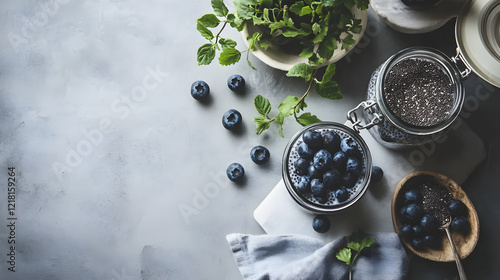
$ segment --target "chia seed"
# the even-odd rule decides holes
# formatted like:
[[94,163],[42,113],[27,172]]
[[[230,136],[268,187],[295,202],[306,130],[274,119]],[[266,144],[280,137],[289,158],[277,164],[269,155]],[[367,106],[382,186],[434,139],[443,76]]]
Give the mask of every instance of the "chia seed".
[[449,205],[454,199],[453,195],[449,191],[439,184],[432,182],[428,182],[420,185],[420,191],[423,197],[423,204],[424,212],[431,214],[434,214],[442,226],[450,221]]
[[384,89],[386,102],[390,110],[405,123],[420,127],[427,127],[436,125],[445,120],[449,117],[453,107],[454,101],[454,89],[450,77],[437,64],[425,59],[419,58],[409,58],[397,62],[388,72],[384,80]]

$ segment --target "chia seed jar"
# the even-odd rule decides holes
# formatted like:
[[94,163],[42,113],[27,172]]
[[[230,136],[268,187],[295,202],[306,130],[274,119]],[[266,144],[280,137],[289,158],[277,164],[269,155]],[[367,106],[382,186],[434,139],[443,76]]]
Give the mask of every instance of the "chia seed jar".
[[[291,138],[284,151],[282,163],[282,177],[287,190],[297,205],[307,212],[317,214],[331,214],[345,209],[356,203],[365,193],[370,182],[372,170],[372,161],[369,149],[362,137],[352,129],[342,124],[331,122],[324,122],[308,125],[298,132]],[[323,170],[317,173],[310,167],[315,165],[315,157],[323,150],[327,150],[332,157],[332,161]],[[307,132],[321,133],[321,144],[313,146],[308,144],[304,137]],[[352,148],[350,152],[346,152],[346,161],[333,160],[334,156],[345,150],[345,145],[348,141]],[[311,189],[315,179],[324,184],[325,190],[321,195]],[[356,171],[347,166],[350,158],[357,158],[359,165]],[[327,180],[324,175],[329,172],[335,173],[338,179],[330,181],[333,183],[327,185]],[[325,133],[334,133],[336,140],[325,143]],[[301,171],[301,167],[297,166],[298,161],[304,161],[306,171]],[[302,180],[306,180],[306,186],[300,186]],[[338,192],[344,192],[342,199]],[[306,145],[311,150],[303,150]]]
[[[435,49],[423,47],[411,47],[403,50],[392,56],[374,71],[370,80],[365,101],[361,102],[358,106],[348,112],[347,117],[352,123],[354,130],[367,129],[374,138],[385,147],[392,149],[402,149],[424,144],[440,138],[447,132],[460,113],[464,100],[465,94],[462,84],[462,77],[467,75],[460,72],[454,62],[446,55]],[[357,110],[362,110],[364,124],[357,116]]]

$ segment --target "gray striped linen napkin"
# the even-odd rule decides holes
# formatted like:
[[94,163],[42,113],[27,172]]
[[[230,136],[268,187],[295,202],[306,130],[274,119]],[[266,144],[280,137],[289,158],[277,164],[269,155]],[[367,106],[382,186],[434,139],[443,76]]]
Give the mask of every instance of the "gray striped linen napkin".
[[[328,243],[314,238],[301,235],[253,235],[234,233],[226,236],[228,242],[238,267],[244,280],[335,280],[348,279],[348,266],[336,258],[337,252],[346,247],[348,240],[347,236],[340,238]],[[368,248],[364,249],[356,261],[353,269],[352,280],[359,280],[391,280],[404,279],[408,266],[408,259],[405,251],[396,233],[377,233],[369,235],[377,240]]]

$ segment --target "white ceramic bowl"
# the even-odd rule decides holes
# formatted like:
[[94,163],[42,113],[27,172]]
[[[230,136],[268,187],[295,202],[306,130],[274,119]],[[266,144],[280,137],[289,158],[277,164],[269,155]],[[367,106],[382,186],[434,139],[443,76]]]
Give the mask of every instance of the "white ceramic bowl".
[[[251,51],[256,57],[264,63],[273,68],[285,71],[289,71],[293,66],[299,63],[307,63],[308,59],[292,54],[284,52],[279,48],[270,46],[266,51],[256,44],[255,49]],[[356,18],[361,19],[362,31],[358,34],[353,35],[354,44],[347,49],[341,49],[341,43],[338,43],[338,47],[331,58],[318,67],[321,67],[336,62],[346,55],[350,51],[355,47],[362,37],[365,31],[368,17],[367,14],[367,10],[361,10],[356,8],[352,10]],[[250,45],[246,38],[255,31],[246,26],[241,33],[247,46]]]

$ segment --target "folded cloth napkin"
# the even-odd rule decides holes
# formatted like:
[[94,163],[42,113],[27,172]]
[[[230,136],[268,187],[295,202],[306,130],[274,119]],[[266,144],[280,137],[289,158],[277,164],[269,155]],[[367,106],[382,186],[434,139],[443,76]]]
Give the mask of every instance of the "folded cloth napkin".
[[[226,236],[243,279],[248,280],[324,280],[348,279],[348,265],[335,258],[338,251],[346,247],[349,237],[343,237],[328,243],[310,237],[299,235],[252,235],[233,233]],[[370,247],[364,249],[357,259],[353,269],[352,280],[359,280],[370,279],[377,280],[403,279],[407,272],[408,260],[404,249],[396,233],[376,233],[369,235],[377,239]]]

